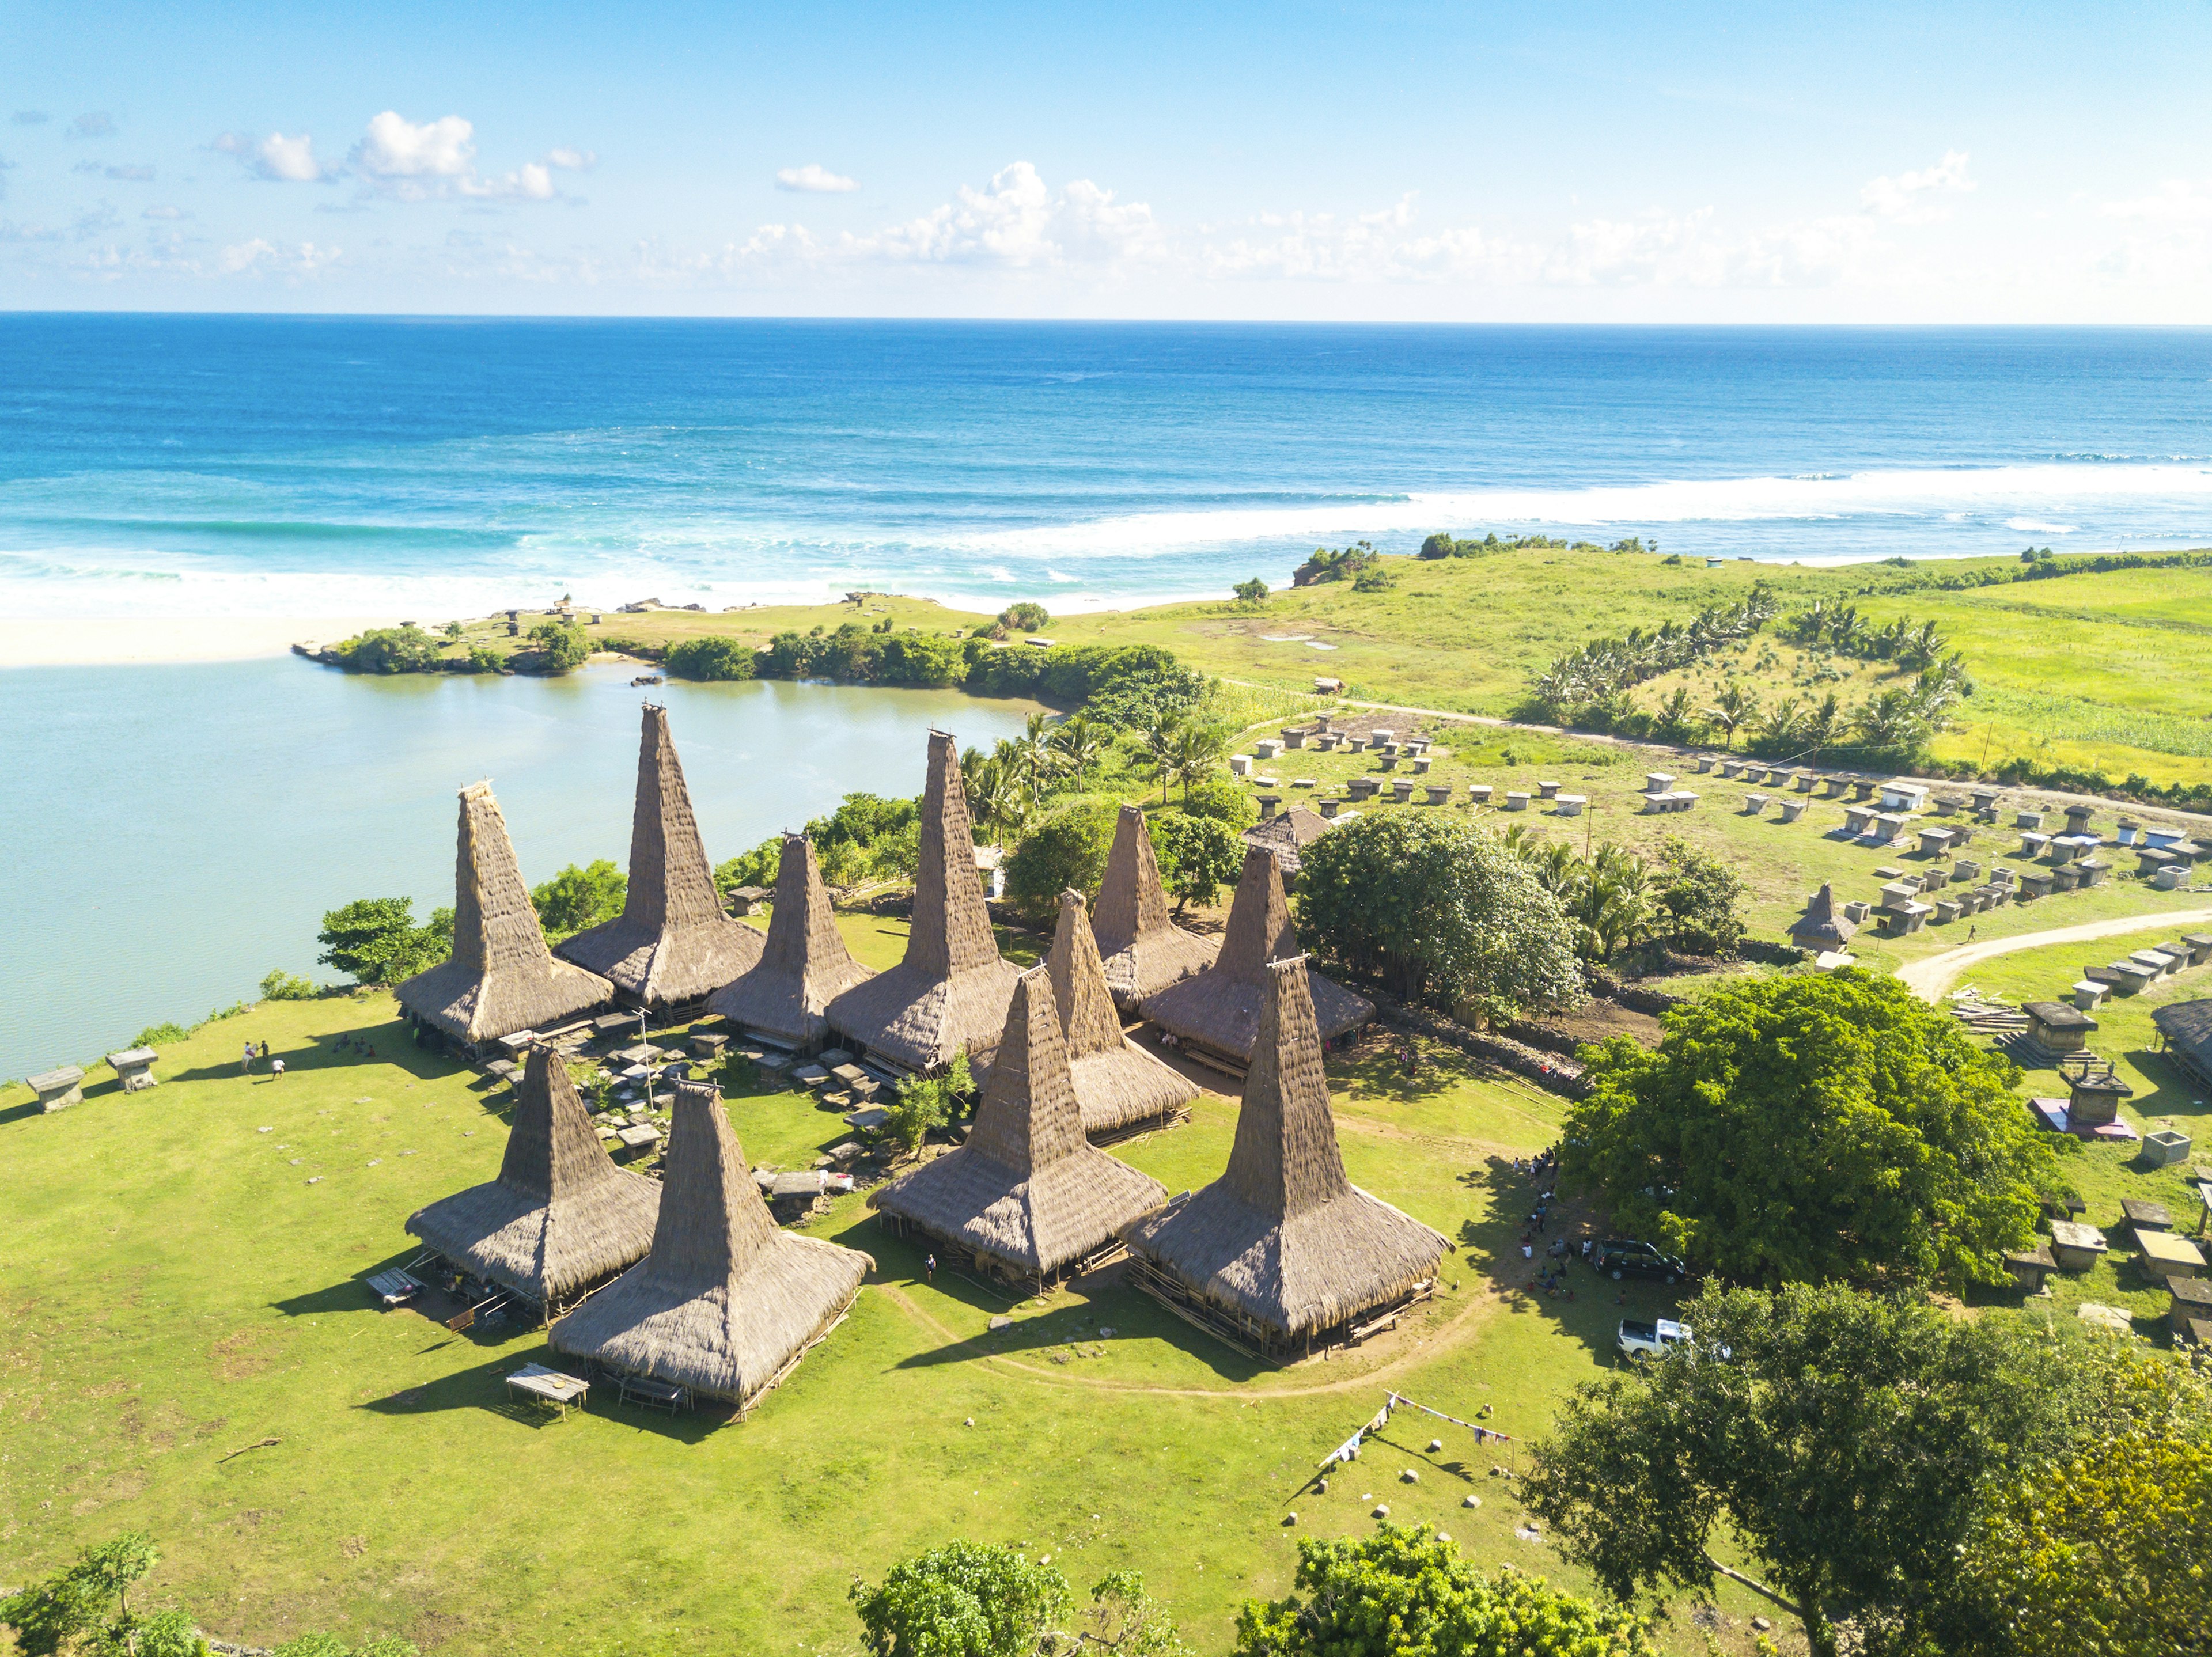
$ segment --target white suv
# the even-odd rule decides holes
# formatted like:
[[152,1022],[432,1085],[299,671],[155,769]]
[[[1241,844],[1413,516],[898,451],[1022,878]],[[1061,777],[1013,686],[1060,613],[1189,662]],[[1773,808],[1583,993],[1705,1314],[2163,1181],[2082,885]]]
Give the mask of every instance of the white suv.
[[1689,1345],[1692,1340],[1692,1330],[1687,1325],[1664,1319],[1650,1321],[1623,1320],[1618,1327],[1617,1347],[1626,1359],[1635,1360],[1665,1356],[1678,1348]]

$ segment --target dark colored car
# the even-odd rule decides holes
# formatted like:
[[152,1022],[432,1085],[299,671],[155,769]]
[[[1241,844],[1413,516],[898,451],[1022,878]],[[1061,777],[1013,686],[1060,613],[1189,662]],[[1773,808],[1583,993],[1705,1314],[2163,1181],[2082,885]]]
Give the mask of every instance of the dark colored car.
[[1688,1279],[1692,1275],[1682,1259],[1666,1254],[1650,1243],[1627,1239],[1606,1239],[1596,1245],[1591,1254],[1592,1267],[1618,1281],[1628,1276],[1656,1278],[1668,1284]]

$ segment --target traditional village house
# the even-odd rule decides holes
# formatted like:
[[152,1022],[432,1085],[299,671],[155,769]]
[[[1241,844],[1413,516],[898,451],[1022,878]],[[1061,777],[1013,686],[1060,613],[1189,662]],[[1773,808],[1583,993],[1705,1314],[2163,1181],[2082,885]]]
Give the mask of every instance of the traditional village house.
[[563,1061],[550,1047],[538,1043],[528,1048],[501,1165],[497,1178],[428,1205],[408,1219],[405,1229],[453,1266],[536,1304],[549,1317],[644,1257],[651,1245],[661,1193],[659,1182],[615,1165],[591,1124]]
[[[1269,964],[1300,955],[1275,857],[1263,847],[1249,847],[1218,956],[1213,966],[1146,998],[1143,1016],[1200,1056],[1209,1053],[1243,1062],[1249,1059],[1259,1034],[1261,1004],[1268,994]],[[1317,974],[1310,974],[1310,998],[1321,1040],[1333,1040],[1372,1020],[1373,1005]]]
[[871,1200],[882,1216],[901,1231],[913,1228],[973,1260],[977,1269],[1036,1293],[1121,1247],[1116,1229],[1159,1205],[1167,1194],[1161,1184],[1087,1144],[1048,968],[1039,967],[1018,979],[972,1128],[964,1144],[891,1183]]
[[522,1030],[544,1029],[607,1005],[613,989],[604,978],[551,956],[489,781],[460,790],[453,950],[448,959],[404,981],[396,992],[400,1005],[418,1025],[434,1029],[468,1051]]
[[758,962],[708,998],[708,1011],[730,1020],[749,1032],[810,1054],[819,1047],[830,1029],[824,1011],[834,998],[872,976],[872,970],[854,961],[838,929],[811,842],[805,835],[787,833],[783,840],[764,950]]
[[1146,998],[1212,965],[1219,946],[1172,925],[1145,814],[1137,807],[1124,804],[1120,810],[1115,837],[1091,924],[1109,992],[1123,1015],[1134,1015]]
[[1187,1198],[1122,1229],[1133,1256],[1131,1280],[1199,1325],[1247,1347],[1271,1354],[1304,1353],[1340,1339],[1433,1289],[1437,1266],[1449,1244],[1442,1235],[1349,1183],[1337,1143],[1307,966],[1301,956],[1261,967],[1259,1025],[1231,1154],[1224,1176]]
[[1248,847],[1257,847],[1273,853],[1286,889],[1293,888],[1300,870],[1303,850],[1335,826],[1334,822],[1301,804],[1294,804],[1287,810],[1271,813],[1243,834]]
[[553,1350],[689,1394],[746,1405],[777,1382],[844,1316],[874,1261],[864,1253],[778,1229],[754,1180],[715,1087],[686,1082],[677,1088],[658,1221],[646,1258],[552,1326],[548,1339]]
[[1001,1030],[1018,968],[1000,956],[976,871],[970,820],[953,737],[933,731],[920,828],[920,862],[908,948],[901,963],[842,992],[825,1009],[830,1026],[873,1057],[907,1070],[927,1073],[940,1070],[961,1052],[986,1063]]
[[1857,927],[1843,913],[1834,899],[1830,883],[1825,882],[1808,903],[1805,913],[1789,928],[1788,935],[1793,943],[1817,956],[1840,950],[1847,946]]
[[1060,895],[1060,910],[1048,963],[1053,996],[1060,1021],[1085,1132],[1094,1137],[1117,1135],[1183,1117],[1200,1089],[1127,1037],[1114,1002],[1080,893],[1070,889]]
[[621,915],[564,940],[556,953],[607,978],[624,1001],[665,1014],[697,1004],[758,962],[763,950],[761,933],[723,913],[664,707],[648,704],[643,711],[627,892]]

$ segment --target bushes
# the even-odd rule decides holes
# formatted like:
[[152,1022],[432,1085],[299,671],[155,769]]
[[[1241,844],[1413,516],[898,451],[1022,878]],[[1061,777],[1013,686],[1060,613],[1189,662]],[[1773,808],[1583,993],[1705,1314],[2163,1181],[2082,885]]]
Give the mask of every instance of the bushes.
[[1220,887],[1235,883],[1241,871],[1246,846],[1240,834],[1216,816],[1193,812],[1187,804],[1183,811],[1158,813],[1149,822],[1165,889],[1176,898],[1178,916],[1191,901],[1210,906],[1215,901]]
[[396,628],[370,629],[335,646],[334,652],[341,665],[350,671],[386,674],[436,671],[443,667],[442,642],[416,625],[410,623]]
[[1250,790],[1232,777],[1218,772],[1190,782],[1185,789],[1182,810],[1193,816],[1215,819],[1238,834],[1258,821],[1258,807]]
[[1002,611],[998,619],[1001,627],[1031,633],[1037,632],[1050,624],[1050,616],[1042,605],[1030,601],[1022,601],[1011,605]]
[[665,660],[665,671],[672,676],[698,681],[714,682],[750,680],[755,675],[755,651],[741,640],[721,637],[705,637],[683,640],[669,647]]
[[306,1000],[317,998],[321,993],[320,987],[307,978],[288,973],[277,968],[264,976],[259,986],[261,998],[265,1001]]
[[518,664],[529,671],[550,674],[563,674],[582,665],[592,651],[589,635],[579,623],[550,619],[532,628],[527,636],[535,649],[524,654]]
[[1674,925],[1671,941],[1687,953],[1711,956],[1734,956],[1747,931],[1741,908],[1746,888],[1742,880],[1729,865],[1693,847],[1677,835],[1668,835],[1659,849],[1667,883],[1659,892],[1659,903]]
[[1269,589],[1264,580],[1255,577],[1235,585],[1233,592],[1235,600],[1240,607],[1257,609],[1264,605],[1270,595]]
[[318,941],[325,947],[318,961],[349,974],[362,985],[392,985],[428,968],[451,951],[453,917],[452,908],[434,909],[428,923],[418,928],[412,921],[411,899],[357,900],[325,914]]
[[567,865],[550,879],[531,890],[530,897],[550,941],[556,941],[612,919],[621,913],[626,895],[627,877],[611,860],[600,859],[586,866]]
[[1048,924],[1057,913],[1060,892],[1067,889],[1094,895],[1102,881],[1118,816],[1118,804],[1108,800],[1086,798],[1062,806],[1051,812],[1023,838],[1006,863],[1006,893],[1024,917],[1037,924]]

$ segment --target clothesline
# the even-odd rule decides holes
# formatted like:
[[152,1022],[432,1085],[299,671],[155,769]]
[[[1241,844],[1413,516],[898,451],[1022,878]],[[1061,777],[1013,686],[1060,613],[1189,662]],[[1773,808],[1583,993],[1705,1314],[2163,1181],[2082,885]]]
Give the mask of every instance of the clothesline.
[[1387,1425],[1394,1410],[1401,1406],[1413,1408],[1420,1413],[1463,1427],[1474,1434],[1478,1445],[1488,1442],[1513,1442],[1510,1435],[1450,1415],[1394,1393],[1387,1393],[1385,1403],[1375,1417],[1364,1423],[1318,1465],[1323,1468],[1355,1460],[1367,1435],[1379,1432]]

